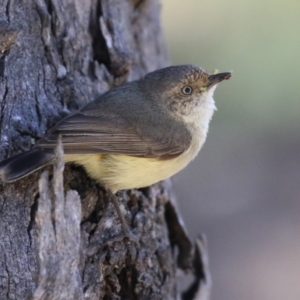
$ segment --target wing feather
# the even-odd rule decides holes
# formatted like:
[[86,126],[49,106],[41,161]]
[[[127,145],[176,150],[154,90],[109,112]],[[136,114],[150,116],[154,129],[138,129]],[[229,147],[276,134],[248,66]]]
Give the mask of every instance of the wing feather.
[[[109,105],[103,101],[96,101],[89,104],[85,107],[72,115],[65,118],[55,126],[43,140],[40,140],[37,146],[44,149],[52,149],[56,146],[58,135],[61,133],[65,154],[90,154],[94,153],[105,154],[124,154],[134,156],[167,158],[179,155],[189,147],[191,139],[189,131],[185,128],[173,122],[164,122],[163,117],[153,120],[145,110],[141,110],[136,118],[131,114],[127,117],[130,107],[122,110],[116,108],[115,106]],[[120,111],[126,112],[122,115]],[[128,102],[129,107],[131,102]]]

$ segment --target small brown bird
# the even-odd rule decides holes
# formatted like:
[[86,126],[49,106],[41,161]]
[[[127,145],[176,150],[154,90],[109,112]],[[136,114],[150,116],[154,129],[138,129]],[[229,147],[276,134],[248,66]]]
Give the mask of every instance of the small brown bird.
[[217,83],[232,76],[230,72],[210,75],[201,68],[193,65],[180,65],[161,69],[148,74],[140,80],[123,84],[110,90],[94,101],[62,120],[51,129],[44,139],[40,140],[33,149],[4,160],[0,164],[0,175],[3,182],[13,182],[47,165],[55,162],[54,150],[57,143],[58,136],[61,135],[65,161],[81,165],[85,168],[88,174],[102,184],[113,193],[123,189],[138,188],[148,186],[173,175],[185,167],[197,154],[205,141],[210,121],[215,109],[213,94]]

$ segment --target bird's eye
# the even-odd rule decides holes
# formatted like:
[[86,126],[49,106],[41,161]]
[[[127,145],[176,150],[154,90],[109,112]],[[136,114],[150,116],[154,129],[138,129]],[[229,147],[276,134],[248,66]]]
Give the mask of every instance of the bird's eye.
[[190,95],[193,91],[192,87],[188,86],[186,86],[182,88],[182,93],[185,95]]

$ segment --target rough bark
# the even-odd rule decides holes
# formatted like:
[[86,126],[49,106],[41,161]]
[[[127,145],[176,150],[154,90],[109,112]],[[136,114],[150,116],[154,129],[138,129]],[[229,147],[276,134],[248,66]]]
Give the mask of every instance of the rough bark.
[[[63,165],[60,160],[54,172],[49,168],[50,182],[46,173],[37,172],[13,184],[0,184],[0,299],[85,299],[175,299],[179,294],[176,283],[176,271],[178,267],[186,271],[195,269],[196,281],[184,295],[183,299],[193,299],[199,291],[200,284],[208,280],[202,260],[203,242],[195,251],[182,226],[175,207],[168,182],[158,184],[146,189],[120,192],[118,198],[127,220],[138,239],[138,244],[127,241],[114,241],[122,229],[113,205],[107,201],[106,192],[85,174],[84,170],[75,166],[66,166],[63,179]],[[0,0],[0,159],[28,149],[56,122],[66,114],[87,103],[113,86],[127,80],[138,79],[147,72],[166,66],[168,62],[159,21],[159,3],[155,0],[32,0]],[[174,249],[177,245],[178,250],[177,263]]]

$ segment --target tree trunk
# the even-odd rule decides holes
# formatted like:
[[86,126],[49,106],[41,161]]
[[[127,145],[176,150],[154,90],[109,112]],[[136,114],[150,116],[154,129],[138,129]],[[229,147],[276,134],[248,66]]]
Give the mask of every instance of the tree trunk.
[[[139,242],[119,241],[115,239],[122,231],[120,222],[112,204],[108,202],[105,190],[86,175],[83,169],[72,165],[66,166],[63,179],[63,163],[60,159],[55,169],[49,168],[51,181],[46,173],[37,172],[13,184],[0,184],[0,299],[111,299],[174,299],[179,296],[176,280],[177,266],[185,271],[193,270],[196,277],[194,284],[181,296],[185,299],[197,298],[201,281],[207,282],[206,263],[202,261],[203,243],[199,240],[195,251],[179,220],[168,181],[145,189],[120,192],[118,198],[127,221]],[[87,103],[110,88],[124,81],[137,79],[150,71],[166,66],[168,62],[159,20],[159,5],[156,0],[14,0],[0,0],[0,159],[4,158],[28,149],[52,126],[62,117]],[[173,251],[176,245],[179,251]]]

